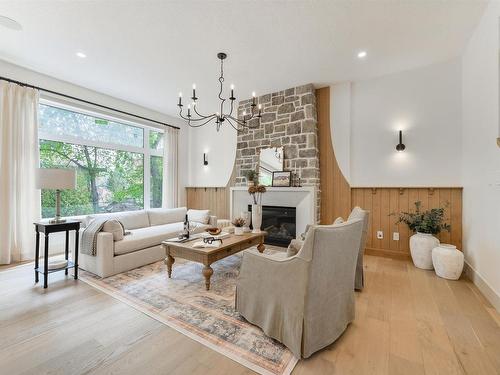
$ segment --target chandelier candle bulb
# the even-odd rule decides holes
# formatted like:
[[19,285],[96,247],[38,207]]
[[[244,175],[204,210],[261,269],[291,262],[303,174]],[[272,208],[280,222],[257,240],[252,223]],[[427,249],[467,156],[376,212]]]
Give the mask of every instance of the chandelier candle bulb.
[[234,93],[234,84],[231,84],[231,95],[230,100],[235,100]]
[[178,106],[182,106],[182,92],[179,92],[179,99]]
[[196,100],[196,91],[195,93],[196,88],[196,84],[193,84],[192,87],[192,97],[193,101]]

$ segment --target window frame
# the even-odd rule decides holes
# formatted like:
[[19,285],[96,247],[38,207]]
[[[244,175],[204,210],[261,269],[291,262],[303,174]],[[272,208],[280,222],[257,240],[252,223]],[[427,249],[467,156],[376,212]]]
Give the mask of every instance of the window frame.
[[[44,140],[61,142],[79,145],[83,145],[107,149],[138,153],[143,155],[143,203],[143,210],[150,209],[151,191],[151,156],[158,156],[163,158],[163,163],[167,163],[164,156],[164,149],[151,149],[149,142],[150,131],[161,132],[164,138],[163,143],[165,149],[166,145],[166,134],[165,130],[154,126],[149,126],[142,123],[128,120],[105,113],[82,108],[79,106],[69,104],[50,98],[40,98],[39,105],[44,105],[62,109],[101,119],[112,121],[126,125],[143,129],[143,147],[134,146],[105,142],[90,140],[84,140],[74,136],[46,134],[39,130],[38,133],[38,140]],[[163,173],[163,179],[168,178]]]

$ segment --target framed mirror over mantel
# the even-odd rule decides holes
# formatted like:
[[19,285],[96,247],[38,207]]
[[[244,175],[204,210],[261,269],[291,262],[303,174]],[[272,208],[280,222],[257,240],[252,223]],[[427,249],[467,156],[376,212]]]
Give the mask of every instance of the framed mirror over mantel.
[[273,147],[271,148],[265,148],[260,150],[259,155],[259,161],[258,165],[257,170],[259,174],[259,184],[266,186],[272,186],[273,178],[273,172],[282,172],[284,164],[284,156],[283,147]]

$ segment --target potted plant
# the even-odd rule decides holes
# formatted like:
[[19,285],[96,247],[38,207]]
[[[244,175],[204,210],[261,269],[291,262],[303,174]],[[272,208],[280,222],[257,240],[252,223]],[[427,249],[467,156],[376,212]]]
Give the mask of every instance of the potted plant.
[[258,173],[254,170],[248,170],[243,173],[247,180],[247,185],[249,186],[253,186],[257,184],[258,182]]
[[416,208],[415,212],[402,212],[398,214],[398,220],[395,224],[405,223],[411,231],[415,233],[410,238],[410,251],[413,262],[416,267],[423,269],[433,269],[432,256],[432,250],[440,244],[439,240],[434,236],[445,230],[450,231],[451,226],[444,222],[444,218],[445,208],[434,208],[429,210],[421,211],[421,202],[418,201],[414,203]]
[[232,224],[233,224],[235,228],[234,233],[236,235],[243,235],[244,231],[243,232],[243,227],[245,224],[245,219],[241,217],[237,217],[233,219]]
[[262,194],[266,192],[266,187],[263,185],[257,185],[255,186],[251,186],[247,189],[252,198],[252,224],[253,228],[252,233],[260,233],[260,229],[262,222]]

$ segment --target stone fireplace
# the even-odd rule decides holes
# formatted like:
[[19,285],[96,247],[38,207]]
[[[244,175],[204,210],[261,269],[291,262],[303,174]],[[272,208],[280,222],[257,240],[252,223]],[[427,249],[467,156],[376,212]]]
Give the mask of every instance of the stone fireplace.
[[[284,170],[294,172],[300,177],[302,186],[315,187],[315,220],[319,223],[320,207],[320,181],[316,101],[315,90],[312,84],[292,88],[256,97],[256,103],[262,105],[262,116],[259,127],[252,129],[244,129],[238,134],[237,141],[235,186],[246,186],[247,182],[244,176],[246,171],[256,169],[259,158],[259,153],[262,148],[275,147],[283,147],[284,153]],[[243,111],[250,113],[251,109],[252,99],[239,102],[238,113],[241,119]],[[258,126],[258,121],[254,119],[250,121],[250,125]]]

